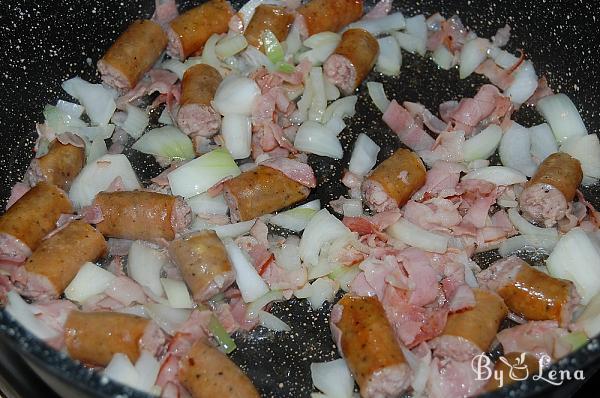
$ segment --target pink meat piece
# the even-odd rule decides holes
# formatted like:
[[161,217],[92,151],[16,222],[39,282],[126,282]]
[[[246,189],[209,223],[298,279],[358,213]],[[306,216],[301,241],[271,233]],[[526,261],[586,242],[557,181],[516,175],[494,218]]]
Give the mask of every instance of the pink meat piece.
[[365,260],[359,267],[364,273],[365,280],[372,288],[380,301],[383,300],[387,277],[399,268],[396,260],[392,257],[387,257],[384,261],[369,259]]
[[29,191],[30,187],[29,185],[21,182],[17,182],[11,189],[11,193],[9,198],[6,204],[5,210],[7,210],[24,195]]
[[410,200],[403,209],[405,218],[414,224],[418,225],[427,230],[447,231],[452,227],[459,224],[462,219],[457,209],[457,205],[449,200],[441,198],[433,198],[425,204]]
[[350,293],[360,296],[376,296],[376,292],[369,282],[367,280],[365,273],[361,271],[354,279],[350,285]]
[[239,327],[231,311],[231,306],[227,303],[222,303],[217,306],[214,312],[218,319],[220,323],[227,332],[227,333],[231,334],[237,331]]
[[456,130],[458,131],[444,131],[438,135],[432,150],[428,150],[418,151],[419,155],[427,165],[433,165],[436,161],[457,162],[461,162],[464,158],[464,151],[465,135],[463,131]]
[[308,279],[307,274],[307,270],[305,267],[301,267],[290,270],[282,268],[273,261],[262,275],[263,280],[265,280],[272,290],[297,290],[303,287],[306,283]]
[[310,188],[316,188],[317,181],[313,169],[308,164],[300,162],[296,160],[285,157],[279,157],[281,158],[269,159],[261,163],[260,164],[274,169],[280,171],[289,178],[301,184]]
[[476,68],[475,72],[484,76],[494,85],[503,90],[506,90],[514,81],[514,77],[509,69],[504,69],[500,67],[491,59],[487,59],[481,64]]
[[238,246],[248,254],[252,263],[256,270],[260,272],[264,265],[268,262],[272,260],[272,254],[269,250],[268,245],[261,244],[257,239],[251,236],[244,236],[236,238],[235,242]]
[[34,315],[47,326],[58,333],[59,337],[52,340],[52,344],[53,348],[60,349],[64,346],[64,325],[70,312],[77,309],[77,306],[69,300],[52,300],[42,303],[35,303],[32,307],[34,310]]
[[253,329],[258,323],[258,318],[248,318],[247,313],[247,306],[241,298],[242,297],[231,298],[230,304],[231,308],[231,313],[234,318],[240,329],[248,331]]
[[476,303],[474,294],[471,288],[468,285],[464,284],[459,286],[455,289],[454,293],[449,299],[449,312],[455,312],[464,310],[469,309],[474,307]]
[[434,163],[431,169],[427,172],[425,185],[420,190],[413,195],[413,200],[425,200],[432,197],[447,197],[456,195],[458,191],[457,185],[459,184],[460,176],[460,172],[466,172],[465,166],[457,163],[439,161]]
[[380,0],[368,13],[364,15],[362,19],[365,20],[379,19],[389,14],[392,8],[392,0]]
[[535,106],[539,100],[547,96],[553,95],[554,93],[548,84],[546,77],[542,76],[538,81],[538,85],[536,90],[532,96],[527,100],[527,105],[531,106]]
[[151,20],[159,24],[164,28],[175,18],[179,15],[176,2],[175,0],[155,0],[155,10]]
[[383,116],[383,120],[398,136],[401,142],[414,151],[418,151],[431,149],[434,144],[434,139],[425,132],[422,128],[418,126],[416,122],[409,112],[403,107],[393,100],[388,107]]
[[498,99],[503,97],[496,86],[489,84],[484,84],[473,98],[463,98],[459,103],[459,105],[452,115],[452,120],[465,127],[465,133],[469,134],[475,126],[492,114],[495,109]]
[[470,206],[468,211],[463,217],[463,223],[472,225],[477,228],[482,228],[486,226],[486,222],[489,212],[491,206],[495,203],[496,199],[496,194],[491,194],[481,197],[477,198],[474,203]]
[[488,380],[477,380],[476,374],[473,370],[471,360],[467,361],[459,361],[447,358],[433,358],[427,383],[427,388],[428,396],[432,398],[461,398],[475,395],[482,391]]
[[437,117],[422,104],[405,101],[403,105],[410,113],[417,122],[420,121],[431,131],[436,134],[439,134],[447,129],[447,123]]
[[502,345],[505,352],[526,352],[536,356],[539,360],[545,355],[551,358],[556,359],[560,358],[569,353],[571,348],[568,343],[561,341],[560,337],[568,334],[568,331],[559,327],[557,321],[531,321],[524,324],[500,331],[497,335],[498,340]]
[[120,276],[112,280],[104,292],[107,296],[116,300],[123,304],[125,306],[133,305],[134,303],[143,304],[147,302],[146,295],[142,287],[129,277],[125,276]]
[[450,123],[452,119],[452,114],[455,112],[459,105],[459,102],[454,100],[450,100],[452,101],[447,101],[440,104],[439,109],[439,113],[442,121],[446,123]]

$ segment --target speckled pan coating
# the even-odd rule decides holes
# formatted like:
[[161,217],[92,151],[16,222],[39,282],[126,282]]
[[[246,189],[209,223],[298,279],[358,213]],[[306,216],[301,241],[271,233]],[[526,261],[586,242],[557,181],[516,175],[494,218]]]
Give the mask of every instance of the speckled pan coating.
[[[105,0],[35,1],[17,0],[3,4],[0,20],[0,134],[2,145],[0,153],[1,198],[6,201],[11,186],[23,176],[32,155],[36,121],[41,122],[43,105],[67,97],[60,91],[60,82],[74,75],[98,81],[94,66],[105,50],[133,19],[150,17],[154,6],[153,0]],[[409,15],[439,11],[448,17],[455,13],[481,36],[489,37],[507,22],[515,29],[508,49],[523,48],[532,58],[538,72],[547,74],[552,89],[568,94],[579,108],[590,131],[598,131],[600,127],[599,81],[600,77],[597,21],[600,11],[593,1],[510,0],[502,1],[445,0],[395,1],[395,6]],[[246,335],[237,337],[238,347],[232,357],[248,374],[265,397],[309,397],[311,391],[310,362],[335,359],[338,355],[329,334],[328,319],[329,306],[313,312],[307,302],[293,301],[275,306],[274,313],[292,326],[292,333],[276,333],[260,328]],[[401,76],[394,80],[373,74],[367,80],[383,81],[390,97],[401,100],[420,101],[434,111],[440,101],[474,94],[482,79],[475,77],[459,82],[457,69],[447,72],[436,69],[431,62],[405,54]],[[0,311],[0,335],[29,358],[50,371],[56,379],[72,386],[78,386],[90,396],[113,396],[146,397],[145,395],[111,382],[43,345],[10,319],[4,311]],[[312,195],[327,203],[345,191],[340,182],[343,164],[348,162],[353,141],[360,132],[365,132],[381,146],[379,161],[391,155],[397,147],[397,139],[380,120],[365,91],[361,90],[358,103],[358,114],[341,136],[346,155],[342,162],[311,156],[310,160],[319,177],[319,186]],[[600,359],[600,341],[594,338],[578,352],[559,361],[558,366],[569,369],[586,368]],[[549,386],[545,383],[528,381],[489,396],[518,397],[536,394]],[[130,152],[136,170],[145,180],[161,171],[151,158]],[[516,120],[527,125],[540,122],[542,117],[526,108],[517,114]],[[600,206],[600,188],[585,189],[587,198]],[[480,264],[487,265],[494,260],[494,255],[476,256]],[[200,2],[183,1],[183,10]],[[238,9],[241,2],[233,2]]]

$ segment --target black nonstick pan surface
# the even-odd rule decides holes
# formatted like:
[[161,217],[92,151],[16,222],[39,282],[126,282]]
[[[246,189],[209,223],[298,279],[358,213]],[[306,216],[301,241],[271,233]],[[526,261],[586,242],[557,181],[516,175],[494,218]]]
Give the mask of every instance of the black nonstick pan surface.
[[[21,179],[32,156],[36,122],[41,122],[43,106],[68,96],[59,88],[62,81],[76,75],[95,81],[99,80],[94,65],[113,41],[133,19],[150,17],[154,9],[153,0],[32,0],[1,1],[0,26],[0,194],[4,204],[14,183]],[[516,0],[474,1],[470,0],[394,1],[394,7],[409,15],[440,12],[447,17],[457,13],[464,23],[483,37],[490,37],[507,22],[514,29],[508,50],[522,49],[534,63],[538,75],[546,74],[551,87],[570,96],[581,112],[589,131],[597,132],[600,126],[599,76],[598,22],[600,11],[595,1]],[[275,306],[273,313],[291,325],[292,332],[275,333],[260,327],[250,333],[236,336],[238,347],[231,358],[244,369],[265,397],[309,397],[312,390],[310,363],[335,359],[338,355],[327,326],[330,305],[313,312],[306,301],[293,300]],[[21,353],[52,386],[61,390],[65,396],[99,397],[118,396],[145,397],[145,395],[112,382],[41,343],[17,324],[2,310],[0,314],[0,339]],[[382,81],[390,98],[420,102],[433,111],[443,101],[473,95],[484,80],[475,76],[460,82],[457,70],[448,71],[438,70],[430,60],[404,54],[404,64],[400,77],[392,79],[373,74],[367,79]],[[380,115],[362,88],[355,116],[341,137],[347,157],[340,162],[311,155],[310,161],[317,173],[320,184],[313,194],[325,204],[346,192],[340,181],[353,141],[360,132],[365,132],[381,146],[380,161],[390,155],[400,143],[382,122]],[[589,369],[600,362],[600,339],[595,338],[578,351],[558,362],[552,369]],[[551,386],[543,381],[529,380],[490,395],[518,397],[552,394]],[[133,152],[126,152],[141,178],[147,180],[161,171],[153,160]],[[541,122],[541,118],[533,109],[522,109],[515,115],[518,122],[531,125]],[[586,197],[600,207],[600,190],[597,186],[584,189]],[[497,257],[492,253],[476,259],[484,267]],[[200,1],[182,1],[179,10],[184,10]],[[234,5],[239,8],[242,2],[235,1]]]

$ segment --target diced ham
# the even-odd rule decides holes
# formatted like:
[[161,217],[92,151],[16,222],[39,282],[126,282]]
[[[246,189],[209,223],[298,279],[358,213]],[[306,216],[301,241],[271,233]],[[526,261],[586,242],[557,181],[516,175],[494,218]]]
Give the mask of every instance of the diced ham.
[[167,27],[168,23],[178,16],[177,4],[175,0],[155,0],[155,11],[151,19],[161,25],[164,29]]
[[476,303],[474,294],[471,288],[468,285],[464,284],[459,286],[455,289],[454,294],[449,298],[449,312],[456,312],[472,308],[474,307]]
[[451,359],[447,359],[433,358],[429,378],[427,382],[427,392],[429,397],[434,398],[460,398],[469,396],[473,396],[482,391],[488,380],[477,380],[476,374],[473,370],[471,360],[465,361],[458,361]]
[[404,217],[412,223],[418,225],[427,230],[448,231],[452,227],[457,225],[463,220],[457,209],[457,205],[449,200],[441,198],[434,198],[425,203],[421,203],[410,200],[403,208]]
[[419,155],[427,165],[431,166],[436,162],[441,160],[448,162],[461,162],[464,158],[464,153],[465,133],[462,131],[459,130],[455,131],[444,131],[440,134],[438,136],[432,149],[428,150],[418,151]]
[[392,0],[380,0],[368,13],[364,15],[362,19],[367,20],[378,19],[388,15],[391,10],[392,6]]
[[484,76],[494,85],[503,90],[507,89],[514,81],[514,75],[510,73],[510,70],[501,68],[491,59],[487,59],[481,64],[476,68],[475,72]]
[[285,157],[279,157],[281,158],[269,159],[260,163],[260,164],[280,171],[289,178],[301,184],[310,188],[315,188],[317,181],[313,169],[308,164],[299,162],[299,161]]
[[107,296],[116,300],[123,304],[124,306],[128,306],[134,303],[144,304],[147,300],[143,288],[133,280],[125,276],[119,276],[112,281],[104,292]]
[[414,151],[418,151],[431,149],[434,144],[434,139],[425,132],[416,122],[409,112],[403,107],[393,100],[388,107],[383,116],[383,120],[398,136],[401,142]]
[[539,359],[546,355],[554,359],[560,358],[568,354],[572,350],[569,344],[561,341],[560,337],[566,335],[568,331],[558,327],[557,321],[530,321],[530,322],[500,331],[496,336],[502,345],[505,352],[526,352],[535,356]]
[[459,182],[461,172],[466,172],[466,168],[462,164],[440,161],[434,163],[431,169],[427,172],[425,185],[417,192],[413,195],[413,199],[418,201],[427,199],[433,197],[439,197],[443,198],[451,196],[458,195],[457,186]]
[[527,100],[527,105],[531,106],[535,106],[539,100],[543,98],[554,94],[552,90],[548,85],[546,77],[542,76],[538,81],[538,86],[536,90],[532,96]]
[[410,113],[416,121],[420,121],[431,131],[436,134],[439,134],[447,129],[447,123],[441,120],[430,111],[422,104],[405,101],[403,105]]

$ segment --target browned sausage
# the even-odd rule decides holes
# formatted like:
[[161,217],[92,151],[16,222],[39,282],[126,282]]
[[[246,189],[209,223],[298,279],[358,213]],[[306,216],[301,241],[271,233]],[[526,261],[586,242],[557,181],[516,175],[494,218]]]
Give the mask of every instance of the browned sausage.
[[393,397],[400,396],[408,387],[410,383],[410,371],[403,354],[397,342],[392,328],[387,318],[383,307],[376,297],[354,297],[346,294],[336,305],[332,311],[330,324],[332,329],[332,333],[336,338],[340,351],[360,388],[360,393],[362,398],[379,397]]
[[347,25],[361,18],[363,14],[363,0],[313,0],[298,8],[297,12],[304,17],[308,35],[310,36],[320,32],[328,31],[337,32]]
[[419,156],[410,150],[404,149],[399,149],[390,157],[384,161],[367,177],[363,183],[362,188],[363,195],[369,207],[375,211],[380,212],[396,208],[401,207],[409,200],[411,196],[423,186],[426,180],[426,170]]
[[109,85],[121,91],[126,91],[133,88],[143,76],[156,62],[167,45],[167,36],[160,25],[150,20],[136,20],[119,37],[99,61],[97,66],[102,76],[102,80]]
[[32,251],[37,249],[43,238],[50,232],[55,229],[55,225],[61,214],[66,214],[73,213],[73,208],[65,192],[56,186],[45,182],[41,182],[30,190],[7,210],[5,214],[0,217],[0,234],[4,234],[18,240],[27,246]]
[[575,287],[571,281],[555,278],[530,266],[523,260],[514,255],[506,259],[499,260],[477,275],[480,285],[498,293],[512,312],[529,320],[556,320],[564,327],[571,322],[574,310],[580,300]]
[[169,44],[167,50],[168,54],[175,58],[183,60],[192,54],[201,50],[211,35],[225,33],[229,30],[229,21],[235,12],[227,0],[210,0],[183,13],[170,22],[167,32],[169,37]]
[[290,28],[294,20],[293,14],[287,11],[285,7],[270,5],[259,5],[255,10],[255,12],[244,34],[249,44],[257,48],[262,49],[262,33],[266,30],[270,30],[280,42],[284,41],[287,37]]
[[323,66],[323,70],[326,77],[331,83],[336,85],[345,95],[350,95],[362,82],[371,71],[376,62],[379,50],[379,45],[376,39],[368,32],[362,29],[349,29],[343,33],[341,41],[334,53],[328,59]]
[[491,391],[513,383],[517,381],[524,380],[532,376],[540,373],[540,367],[539,362],[535,356],[525,353],[518,353],[512,352],[503,355],[504,360],[506,360],[510,366],[506,364],[503,360],[498,360],[495,365],[494,370],[494,375],[485,386],[485,391]]
[[194,300],[199,303],[207,300],[228,288],[235,281],[235,276],[224,246],[222,242],[213,230],[205,230],[171,242],[169,249],[169,254],[181,272],[184,280],[192,293]]
[[527,184],[519,199],[519,204],[524,217],[534,222],[541,223],[548,227],[555,225],[557,221],[564,217],[569,203],[574,199],[577,189],[582,182],[583,174],[580,162],[566,153],[558,152],[547,157]]
[[217,397],[222,398],[261,398],[250,380],[239,367],[224,354],[215,348],[199,340],[194,344],[189,352],[180,362],[178,377],[183,386],[188,390],[193,398]]
[[48,153],[42,157],[32,160],[27,175],[28,182],[32,185],[36,185],[39,181],[46,181],[57,186],[62,189],[68,190],[72,182],[82,169],[85,161],[85,148],[69,144],[64,144],[57,140],[50,142]]
[[93,205],[98,207],[102,213],[103,221],[97,224],[97,228],[104,236],[109,237],[137,240],[156,241],[163,239],[170,241],[174,239],[176,234],[187,227],[191,220],[189,206],[179,197],[160,193],[140,191],[125,191],[123,192],[100,192],[95,199]]
[[259,166],[254,169],[246,172],[224,183],[224,195],[229,207],[232,221],[246,221],[290,206],[308,197],[310,189],[289,178],[279,171],[265,166]]
[[67,351],[72,358],[83,362],[88,365],[105,366],[109,363],[115,353],[123,353],[134,363],[140,355],[140,343],[151,323],[148,319],[133,315],[113,312],[88,312],[72,311],[69,315],[65,324],[64,334]]
[[[25,295],[34,297],[56,298],[61,295],[83,265],[88,261],[93,262],[105,254],[107,247],[104,237],[90,225],[80,220],[76,220],[69,223],[66,227],[42,242],[25,264],[25,269],[29,274],[28,284],[22,292]],[[44,278],[45,283],[40,284],[39,278]]]
[[188,135],[210,137],[218,132],[221,124],[221,117],[213,108],[211,104],[218,87],[222,81],[221,75],[214,67],[204,64],[198,64],[188,69],[185,73],[182,82],[182,92],[180,102],[181,106],[177,114],[177,123],[181,130]]

